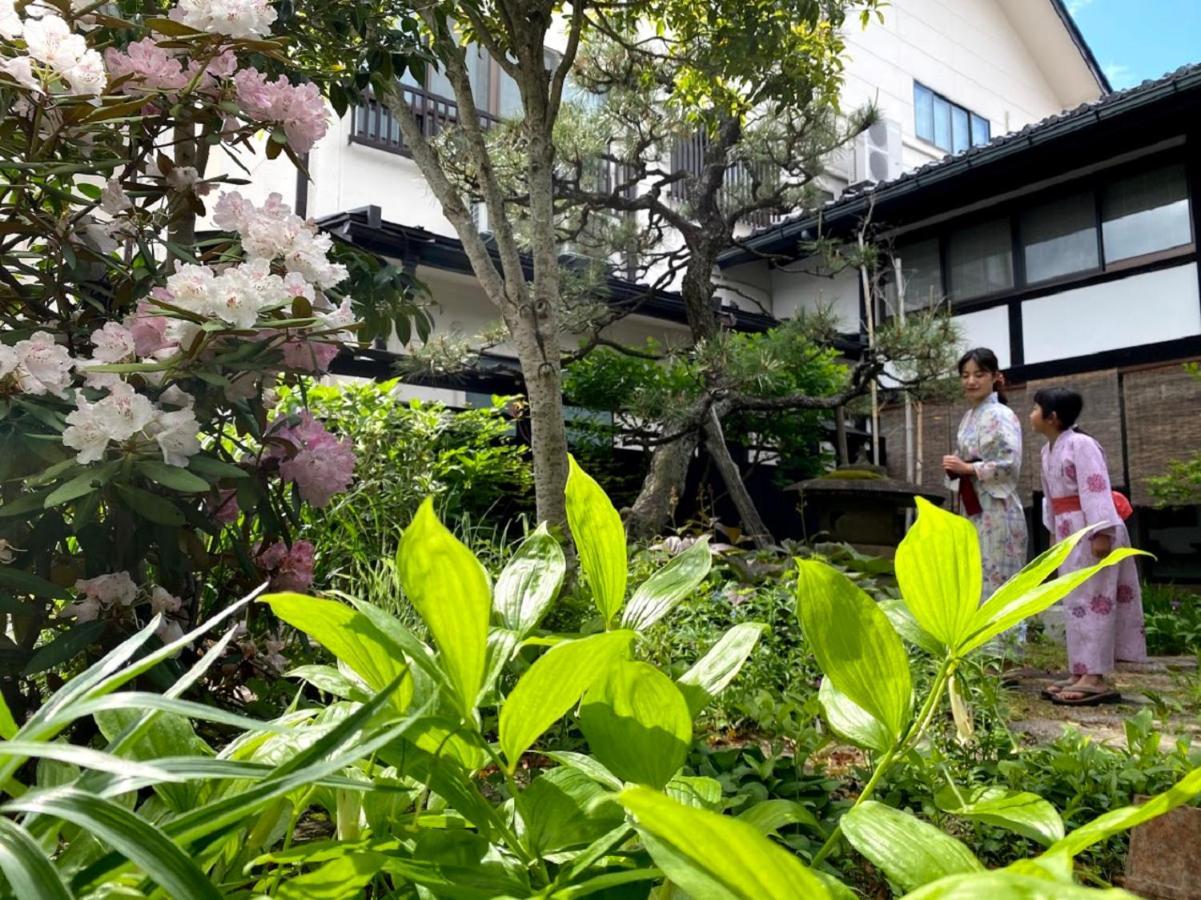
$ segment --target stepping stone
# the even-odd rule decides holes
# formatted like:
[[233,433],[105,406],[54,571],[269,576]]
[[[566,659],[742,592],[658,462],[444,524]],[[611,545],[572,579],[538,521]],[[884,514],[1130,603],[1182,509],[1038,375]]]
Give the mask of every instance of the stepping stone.
[[1126,869],[1125,888],[1151,900],[1196,900],[1201,897],[1201,866],[1196,865],[1201,853],[1201,808],[1180,807],[1132,830]]

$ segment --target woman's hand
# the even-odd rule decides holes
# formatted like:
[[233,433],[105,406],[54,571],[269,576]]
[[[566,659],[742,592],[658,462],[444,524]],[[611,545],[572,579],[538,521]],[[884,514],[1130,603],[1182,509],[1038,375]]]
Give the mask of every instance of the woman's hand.
[[975,474],[974,468],[971,464],[964,461],[955,455],[945,455],[942,460],[942,466],[948,475],[959,477],[970,476]]
[[1108,534],[1098,534],[1092,536],[1090,540],[1093,554],[1099,560],[1105,559],[1112,551],[1112,536]]

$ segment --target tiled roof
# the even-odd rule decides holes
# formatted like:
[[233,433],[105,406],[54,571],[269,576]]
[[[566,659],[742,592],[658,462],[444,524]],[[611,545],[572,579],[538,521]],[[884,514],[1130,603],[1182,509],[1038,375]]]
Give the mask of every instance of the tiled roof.
[[[890,180],[853,187],[817,210],[808,210],[755,232],[741,242],[754,250],[768,252],[771,245],[817,225],[820,219],[827,220],[863,205],[873,196],[878,200],[894,197],[933,182],[979,168],[1035,144],[1124,113],[1185,91],[1201,89],[1201,62],[1182,67],[1157,79],[1146,81],[1135,87],[1103,95],[1098,99],[1043,119],[1013,132],[996,137],[989,142],[930,162]],[[720,261],[723,266],[750,260],[755,256],[739,247],[725,252]]]

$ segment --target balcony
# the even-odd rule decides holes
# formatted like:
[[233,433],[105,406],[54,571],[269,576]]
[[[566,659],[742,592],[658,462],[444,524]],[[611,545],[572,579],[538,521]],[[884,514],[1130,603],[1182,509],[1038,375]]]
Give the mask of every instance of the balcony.
[[[772,174],[768,163],[760,163],[755,173],[746,165],[741,163],[726,169],[720,200],[722,206],[731,207],[751,201],[754,180],[753,175],[757,175],[760,182],[768,182]],[[698,177],[704,167],[708,141],[704,134],[698,133],[689,138],[678,141],[672,148],[670,166],[672,172],[684,171],[692,178]],[[779,217],[766,210],[758,210],[743,218],[754,227],[763,227],[771,224]],[[685,182],[681,180],[671,183],[669,191],[670,198],[682,202],[688,197]]]
[[[399,125],[386,106],[370,97],[363,106],[352,107],[350,141],[405,156],[411,155],[400,131]],[[419,124],[423,135],[431,139],[459,122],[459,106],[455,101],[407,84],[401,84],[403,95]],[[476,110],[481,128],[486,129],[501,120],[490,113]]]

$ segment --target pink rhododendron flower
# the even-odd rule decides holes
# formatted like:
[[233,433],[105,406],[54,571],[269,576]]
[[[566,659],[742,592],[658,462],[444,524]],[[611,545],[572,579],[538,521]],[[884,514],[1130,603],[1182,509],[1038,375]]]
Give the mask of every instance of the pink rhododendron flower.
[[310,588],[313,580],[314,548],[311,542],[304,540],[298,540],[289,548],[281,541],[273,544],[260,552],[256,560],[257,565],[269,575],[271,587],[276,590],[304,592]]
[[282,126],[290,144],[297,153],[307,152],[326,133],[328,116],[324,100],[315,84],[309,83],[294,85],[281,76],[270,82],[255,68],[245,68],[234,76],[237,103],[245,115],[256,122],[276,124]]
[[327,372],[332,361],[337,355],[340,349],[338,345],[321,341],[297,339],[290,339],[281,345],[285,367],[292,370],[318,374]]
[[334,495],[347,489],[352,481],[356,458],[351,441],[337,439],[305,410],[298,425],[275,430],[271,434],[290,443],[295,450],[291,456],[277,443],[272,444],[267,455],[280,459],[280,472],[283,479],[297,484],[302,499],[314,507],[324,507]]
[[169,319],[165,316],[153,315],[150,305],[144,302],[139,304],[134,315],[127,317],[123,323],[133,336],[136,355],[141,358],[148,357],[160,350],[171,346],[168,334]]
[[188,83],[188,78],[179,60],[170,52],[158,46],[154,39],[148,37],[130,44],[124,51],[111,47],[106,50],[104,58],[110,75],[114,80],[128,76],[129,80],[121,85],[121,90],[126,93],[136,90],[152,92],[173,92],[183,89]]

